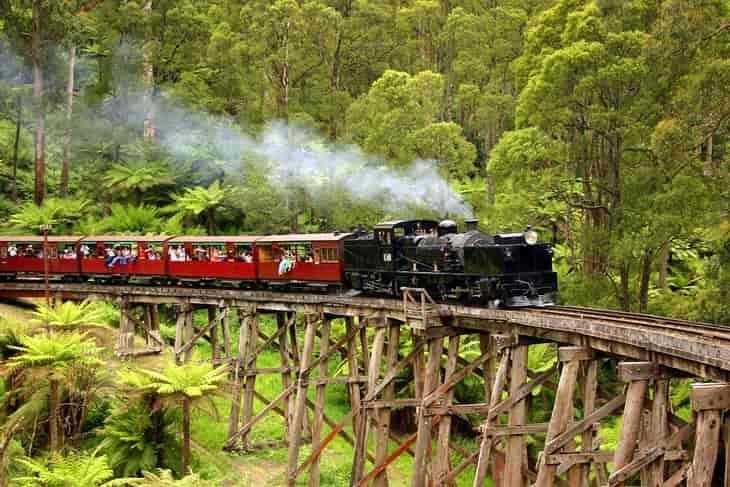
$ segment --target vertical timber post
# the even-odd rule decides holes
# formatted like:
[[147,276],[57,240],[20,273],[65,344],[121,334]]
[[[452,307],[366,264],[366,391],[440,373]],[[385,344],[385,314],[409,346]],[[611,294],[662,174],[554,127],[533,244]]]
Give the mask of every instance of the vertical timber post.
[[[515,435],[507,438],[507,452],[504,479],[504,485],[511,487],[525,485],[523,476],[524,468],[524,458],[523,453],[525,446],[524,435]],[[528,345],[517,345],[512,351],[510,378],[510,395],[516,394],[527,378]],[[520,400],[509,410],[508,426],[523,426],[527,418],[527,406],[525,400]]]
[[[247,321],[249,327],[248,336],[248,341],[242,363],[240,373],[243,374],[245,387],[243,394],[242,421],[244,425],[250,421],[253,415],[256,375],[256,354],[255,356],[258,334],[258,314],[255,308],[252,314]],[[242,446],[245,450],[248,446],[248,432],[241,436]]]
[[[429,469],[429,451],[431,444],[433,420],[434,416],[427,412],[422,401],[418,411],[418,426],[415,453],[413,466],[412,487],[421,487],[427,484],[427,479],[430,480]],[[426,365],[425,376],[423,383],[423,397],[419,398],[421,400],[426,397],[438,387],[439,383],[441,355],[443,350],[443,337],[437,337],[428,339],[429,351],[428,360]]]
[[161,351],[163,342],[161,336],[159,312],[157,304],[151,304],[147,306],[149,317],[148,344],[148,347],[157,351]]
[[694,487],[710,487],[715,484],[713,479],[719,451],[723,411],[730,409],[730,384],[692,384],[690,396],[693,411],[697,413],[695,449],[692,464],[687,475],[687,485]]
[[233,386],[231,412],[229,418],[229,423],[228,436],[229,440],[235,437],[238,432],[238,428],[240,417],[242,394],[242,386],[244,378],[242,375],[241,370],[244,365],[248,346],[250,326],[249,325],[250,318],[249,309],[239,308],[238,313],[240,325],[237,356],[233,366]]
[[304,340],[297,381],[295,406],[293,422],[290,435],[288,449],[287,476],[287,485],[291,487],[295,485],[295,479],[294,474],[297,468],[298,459],[306,410],[306,401],[307,385],[310,365],[312,360],[312,354],[316,329],[316,320],[309,315],[305,315],[305,323],[306,321]]
[[[589,415],[594,412],[596,404],[596,400],[598,389],[597,375],[599,363],[598,359],[594,359],[583,363],[583,373],[580,382],[584,417]],[[595,429],[591,427],[584,432],[581,437],[581,451],[584,453],[589,453],[593,451],[593,445],[595,437]],[[581,476],[580,487],[589,487],[590,479],[590,471],[591,461],[580,466],[581,472]]]
[[220,316],[221,308],[214,306],[208,306],[208,323],[211,325],[209,331],[211,350],[211,357],[214,364],[218,362],[219,358],[218,341],[218,324],[217,322]]
[[[487,475],[494,439],[489,433],[490,426],[496,425],[496,418],[492,419],[488,416],[486,421],[482,428],[482,439],[480,445],[480,449],[476,471],[473,483],[473,487],[482,487]],[[494,408],[500,400],[507,381],[508,370],[509,372],[511,348],[503,348],[499,366],[496,373],[489,396],[489,409]],[[496,475],[493,468],[493,479]],[[491,349],[496,351],[496,346]]]
[[[185,334],[184,343],[186,343],[193,338],[194,334],[195,334],[194,329],[193,317],[194,317],[194,306],[188,306],[186,310],[185,317]],[[184,362],[186,363],[190,361],[192,357],[194,348],[191,343],[190,345],[184,353]]]
[[[546,445],[565,430],[572,418],[574,412],[573,397],[581,361],[592,359],[592,350],[580,347],[561,347],[558,351],[558,359],[563,364],[552,412],[545,441]],[[550,487],[554,485],[558,465],[548,464],[544,453],[539,464],[536,487]]]
[[[649,380],[656,375],[656,365],[650,362],[621,362],[618,367],[619,377],[625,382],[629,382],[623,416],[623,422],[620,434],[620,438],[614,456],[614,472],[625,466],[632,460],[637,444],[648,385]],[[615,485],[623,487],[624,483],[620,482]]]
[[[668,436],[669,432],[668,414],[669,408],[669,378],[659,377],[654,382],[654,394],[652,408],[650,425],[651,435],[650,444],[658,444],[664,440]],[[662,455],[649,467],[649,484],[652,486],[663,486],[665,479],[665,468],[664,455]]]
[[[388,442],[390,430],[391,411],[389,405],[379,409],[378,424],[375,450],[376,465],[380,465],[384,463],[388,455]],[[388,343],[385,367],[385,373],[389,372],[396,364],[398,360],[400,333],[400,324],[394,320],[388,318]],[[387,487],[388,483],[387,475],[387,471],[384,470],[375,477],[373,484],[380,487]],[[395,395],[395,389],[392,380],[384,390],[382,396],[385,401],[390,401],[394,399]]]
[[129,316],[131,310],[129,301],[127,297],[123,296],[120,301],[120,326],[118,346],[118,355],[123,356],[131,354],[134,349],[134,324]]
[[[454,482],[445,483],[443,480],[451,469],[450,456],[451,416],[447,413],[440,421],[439,426],[437,446],[438,446],[437,455],[434,472],[434,481],[439,485],[443,485],[454,486]],[[445,377],[450,377],[456,370],[460,340],[460,336],[457,335],[448,337],[448,353],[444,373]],[[454,394],[454,388],[451,388],[445,395],[445,406],[451,405]],[[482,367],[487,367],[486,362]]]
[[[378,379],[386,335],[388,339],[388,347],[386,357],[386,373],[397,361],[399,329],[392,321],[387,319],[378,323],[381,328],[377,329],[373,347],[373,357],[368,383],[368,392],[374,388]],[[378,465],[387,458],[389,433],[390,411],[387,405],[373,410],[373,419],[375,435],[375,464]],[[386,471],[384,470],[373,479],[373,487],[388,487],[388,481]],[[384,399],[390,396],[385,392]],[[394,339],[396,343],[394,351],[393,343]],[[392,384],[387,387],[392,391]]]
[[[288,346],[288,332],[289,320],[286,312],[277,312],[276,316],[277,322],[277,329],[280,333],[279,346],[279,352],[282,370],[281,378],[282,380],[282,389],[285,390],[289,388],[291,384],[291,373],[290,352]],[[284,399],[282,407],[284,412],[286,437],[289,438],[290,430],[292,422],[291,414],[293,410],[291,406],[291,395]]]
[[[321,381],[328,379],[328,360],[326,359],[319,363],[318,378],[318,383],[316,387],[316,392],[315,407],[312,425],[312,449],[315,450],[320,446],[323,427],[323,420],[325,401],[326,383]],[[322,322],[319,347],[319,357],[326,356],[329,352],[329,342],[331,322],[329,317],[325,317]],[[310,470],[310,479],[309,483],[310,487],[319,487],[320,483],[320,462],[321,456],[317,456],[312,462]]]

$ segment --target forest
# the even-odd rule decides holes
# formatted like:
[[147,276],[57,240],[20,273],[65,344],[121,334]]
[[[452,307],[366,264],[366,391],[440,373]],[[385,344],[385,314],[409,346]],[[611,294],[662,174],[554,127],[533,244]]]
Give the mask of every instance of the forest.
[[[730,323],[730,0],[109,0],[0,0],[0,231],[5,234],[37,234],[48,224],[52,235],[232,235],[345,230],[394,218],[477,219],[486,232],[522,231],[529,224],[553,245],[561,303],[650,313],[723,324]],[[0,485],[58,486],[137,485],[213,485],[244,480],[242,485],[279,484],[285,449],[239,457],[221,453],[226,410],[226,370],[195,362],[176,369],[160,357],[131,365],[114,358],[108,332],[118,325],[120,311],[109,303],[66,303],[32,308],[5,305],[0,311],[1,404]],[[346,485],[351,452],[345,444],[323,469],[323,485]],[[534,371],[556,361],[553,349],[529,358]],[[347,406],[345,386],[326,406],[338,416]],[[164,339],[174,341],[174,330],[162,312]],[[688,397],[672,397],[679,411]],[[197,356],[209,357],[210,349],[200,345]]]

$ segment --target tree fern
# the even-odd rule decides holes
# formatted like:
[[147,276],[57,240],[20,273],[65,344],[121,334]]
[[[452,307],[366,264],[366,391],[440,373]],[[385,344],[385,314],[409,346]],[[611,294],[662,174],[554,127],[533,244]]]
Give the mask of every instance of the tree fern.
[[32,313],[34,317],[31,321],[32,324],[47,325],[53,328],[64,330],[75,330],[84,327],[106,327],[105,323],[103,322],[104,312],[93,302],[87,300],[79,304],[72,301],[66,301],[56,305],[48,306],[44,304],[40,304],[35,312]]
[[120,405],[107,420],[99,435],[103,438],[102,447],[107,454],[110,464],[118,475],[127,476],[135,476],[144,471],[151,471],[161,466],[172,467],[179,454],[179,446],[173,431],[174,417],[162,410],[152,411],[149,405],[143,401],[135,401],[130,405]]
[[26,471],[25,475],[13,478],[14,485],[26,487],[94,487],[107,485],[106,482],[113,477],[113,470],[109,467],[106,455],[97,456],[97,450],[90,453],[81,453],[64,456],[56,454],[43,461],[29,458],[16,460]]
[[189,469],[190,455],[190,429],[191,409],[195,406],[200,406],[205,399],[215,412],[215,408],[211,396],[217,389],[219,384],[227,379],[228,371],[227,365],[214,368],[209,364],[205,363],[199,364],[192,361],[180,366],[171,363],[161,372],[143,369],[125,372],[121,376],[122,381],[138,390],[157,395],[163,403],[167,404],[171,408],[181,407],[183,416],[183,472],[187,473]]
[[51,232],[62,234],[67,231],[70,224],[80,219],[84,214],[90,202],[85,199],[71,199],[47,198],[40,207],[31,202],[24,204],[10,219],[10,223],[25,231],[30,231],[34,233],[39,233],[41,225],[51,225]]

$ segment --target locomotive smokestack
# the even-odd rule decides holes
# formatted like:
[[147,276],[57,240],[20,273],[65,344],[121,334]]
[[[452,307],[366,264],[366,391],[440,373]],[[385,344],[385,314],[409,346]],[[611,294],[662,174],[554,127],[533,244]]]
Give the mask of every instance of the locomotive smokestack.
[[478,230],[478,226],[479,220],[474,218],[470,219],[466,219],[465,221],[466,227],[466,231],[474,231]]

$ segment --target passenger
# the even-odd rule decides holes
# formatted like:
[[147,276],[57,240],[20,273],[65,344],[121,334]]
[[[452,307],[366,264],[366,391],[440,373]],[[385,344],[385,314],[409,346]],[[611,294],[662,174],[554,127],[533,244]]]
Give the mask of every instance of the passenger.
[[212,250],[211,261],[216,262],[221,262],[224,260],[219,249],[215,246]]
[[72,250],[71,248],[68,248],[64,249],[62,256],[63,259],[74,259],[76,258],[76,254],[72,252]]
[[295,264],[295,260],[293,255],[287,250],[282,256],[278,269],[279,276],[285,274],[289,272],[294,268]]
[[15,257],[18,255],[18,251],[16,246],[14,244],[10,244],[10,245],[8,248],[8,256],[11,257]]
[[244,254],[243,258],[244,262],[249,263],[253,263],[253,255],[248,251],[247,250]]
[[155,249],[151,247],[147,247],[145,250],[144,255],[146,256],[147,260],[156,260],[156,254]]
[[183,262],[187,261],[187,255],[184,246],[179,246],[177,249],[177,261]]
[[110,265],[116,256],[117,255],[114,249],[110,247],[105,247],[104,252],[105,265],[110,268]]
[[201,246],[197,246],[194,250],[195,256],[195,260],[198,261],[207,261],[208,259],[207,253],[205,249]]
[[25,257],[33,257],[34,255],[34,250],[32,245],[28,245],[25,249],[24,254]]
[[107,268],[112,268],[114,264],[117,257],[117,248],[107,247],[105,249],[105,264]]
[[305,262],[308,263],[314,263],[314,259],[311,253],[308,253],[306,257],[305,258]]
[[81,253],[84,258],[88,258],[90,256],[91,252],[91,251],[88,245],[84,244],[82,246],[81,244],[80,251]]
[[233,250],[231,249],[230,248],[227,252],[226,258],[226,262],[235,262],[235,254]]

